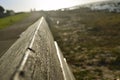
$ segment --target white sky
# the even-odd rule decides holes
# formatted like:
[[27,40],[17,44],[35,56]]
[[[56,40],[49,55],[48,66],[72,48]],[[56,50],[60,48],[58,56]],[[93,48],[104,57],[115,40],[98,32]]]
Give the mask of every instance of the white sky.
[[15,11],[30,11],[30,9],[34,9],[35,8],[37,10],[49,10],[62,8],[74,6],[80,4],[89,3],[90,2],[101,1],[105,1],[103,0],[0,0],[0,5],[1,5],[6,9],[11,9]]

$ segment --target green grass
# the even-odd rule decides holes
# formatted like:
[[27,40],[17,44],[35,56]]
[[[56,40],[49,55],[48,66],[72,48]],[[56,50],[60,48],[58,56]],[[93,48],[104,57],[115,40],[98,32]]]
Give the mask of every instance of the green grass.
[[18,14],[11,16],[9,16],[4,18],[0,18],[0,29],[7,27],[16,23],[17,22],[18,22],[26,18],[27,16],[28,18],[29,13],[20,13],[22,14]]
[[[120,69],[120,14],[118,13],[112,13],[101,11],[90,11],[89,9],[81,8],[81,9],[70,11],[63,11],[49,12],[48,15],[49,16],[51,20],[49,22],[51,30],[53,33],[54,39],[56,40],[68,62],[72,68],[72,70],[76,78],[76,80],[98,80],[96,79],[105,80],[114,80],[111,78],[118,77],[119,77],[120,73],[120,72],[118,72]],[[60,21],[60,24],[56,24],[56,21]],[[110,75],[110,77],[109,78],[103,75]],[[106,72],[107,70],[107,74]]]

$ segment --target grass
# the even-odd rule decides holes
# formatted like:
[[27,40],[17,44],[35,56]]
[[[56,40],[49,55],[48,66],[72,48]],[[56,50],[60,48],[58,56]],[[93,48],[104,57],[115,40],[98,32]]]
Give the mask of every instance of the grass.
[[[72,68],[72,70],[76,78],[76,80],[98,80],[96,79],[105,80],[112,80],[120,75],[120,23],[120,14],[118,13],[112,13],[101,11],[90,11],[89,9],[81,8],[81,9],[70,11],[61,11],[50,12],[46,14],[50,17],[51,21],[49,24],[51,24],[51,30],[53,33],[54,37],[61,49],[68,62]],[[56,25],[56,21],[60,21],[60,23]]]
[[20,21],[26,18],[29,14],[30,13],[20,13],[22,14],[17,14],[15,15],[2,18],[0,18],[0,29],[2,29],[11,25],[15,24],[15,23]]

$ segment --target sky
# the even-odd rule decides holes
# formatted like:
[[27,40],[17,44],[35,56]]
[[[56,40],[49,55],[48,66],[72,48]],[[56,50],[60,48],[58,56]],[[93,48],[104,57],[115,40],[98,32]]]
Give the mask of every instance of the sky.
[[0,0],[0,5],[6,9],[10,10],[14,10],[15,12],[26,11],[30,11],[30,10],[35,8],[37,10],[53,10],[62,8],[69,7],[81,4],[89,3],[89,2],[104,1],[102,0]]

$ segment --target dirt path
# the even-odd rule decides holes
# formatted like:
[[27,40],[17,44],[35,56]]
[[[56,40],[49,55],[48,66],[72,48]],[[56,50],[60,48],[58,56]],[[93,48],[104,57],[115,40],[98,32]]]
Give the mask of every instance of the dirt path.
[[0,57],[5,53],[14,42],[18,39],[20,34],[25,30],[33,23],[41,17],[41,16],[40,12],[32,12],[34,13],[30,13],[32,14],[27,18],[22,21],[19,22],[11,26],[4,29],[1,29],[0,32]]

